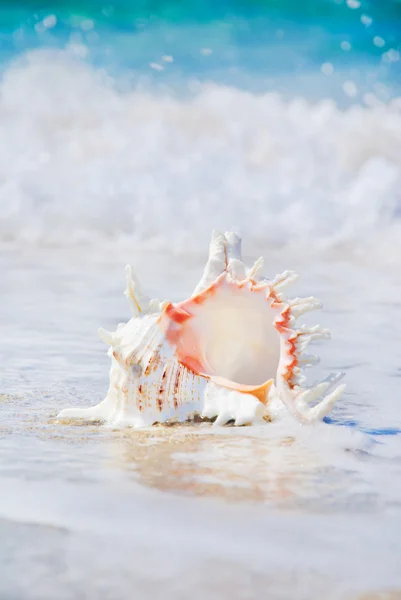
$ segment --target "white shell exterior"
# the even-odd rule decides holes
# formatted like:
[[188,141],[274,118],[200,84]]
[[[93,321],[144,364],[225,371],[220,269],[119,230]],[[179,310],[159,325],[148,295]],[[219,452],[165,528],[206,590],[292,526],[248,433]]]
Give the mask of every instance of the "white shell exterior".
[[[96,407],[84,410],[77,414],[74,409],[72,416],[104,420],[111,424],[138,427],[150,426],[156,421],[163,422],[173,417],[184,421],[189,417],[188,405],[191,404],[191,412],[200,412],[202,405],[202,396],[205,385],[205,381],[181,365],[174,356],[174,350],[166,341],[157,321],[159,313],[144,315],[131,320],[117,331],[118,341],[109,351],[112,361],[109,390],[105,400]],[[64,416],[68,415],[68,411],[64,411]]]
[[[241,386],[227,386],[217,373],[215,378],[188,368],[180,360],[176,347],[167,333],[169,309],[175,309],[170,303],[151,300],[143,293],[137,281],[133,281],[131,268],[127,266],[127,295],[134,317],[111,334],[100,328],[100,337],[110,345],[109,353],[111,357],[110,386],[105,400],[96,406],[84,409],[75,408],[63,410],[58,417],[103,421],[113,426],[144,427],[169,420],[185,421],[192,418],[195,414],[210,418],[216,417],[215,425],[222,425],[232,420],[238,425],[250,424],[261,420],[268,413],[269,395],[262,399],[251,393],[245,393]],[[203,276],[192,297],[194,306],[197,298],[207,296],[210,289],[215,291],[234,284],[250,297],[255,293],[265,295],[264,310],[268,311],[272,324],[279,334],[280,342],[276,365],[275,384],[270,387],[270,396],[275,394],[300,421],[309,422],[320,419],[328,413],[344,389],[343,385],[335,386],[343,374],[330,377],[312,388],[304,387],[302,369],[317,362],[318,358],[303,353],[310,341],[329,337],[329,332],[318,327],[293,329],[297,318],[306,312],[321,307],[320,302],[313,298],[288,300],[283,293],[284,287],[296,279],[296,275],[288,271],[270,281],[261,276],[263,262],[260,258],[250,270],[241,260],[241,241],[237,234],[214,232],[208,261]],[[180,304],[191,306],[192,299]],[[178,336],[181,326],[177,325]],[[310,402],[317,402],[312,408]]]

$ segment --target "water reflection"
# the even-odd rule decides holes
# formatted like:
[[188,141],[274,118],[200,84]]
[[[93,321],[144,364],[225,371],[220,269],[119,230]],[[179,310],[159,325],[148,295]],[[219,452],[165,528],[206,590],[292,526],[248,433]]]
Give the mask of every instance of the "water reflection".
[[[250,501],[261,502],[280,508],[315,510],[340,510],[347,503],[347,509],[360,508],[372,508],[373,496],[356,493],[358,475],[349,469],[331,465],[327,458],[304,439],[278,432],[275,426],[268,424],[259,428],[227,429],[214,433],[210,425],[199,423],[191,425],[162,426],[147,430],[121,432],[114,440],[112,458],[114,463],[133,473],[142,484],[163,491],[200,496],[211,496],[230,501]],[[354,487],[354,493],[349,490]]]

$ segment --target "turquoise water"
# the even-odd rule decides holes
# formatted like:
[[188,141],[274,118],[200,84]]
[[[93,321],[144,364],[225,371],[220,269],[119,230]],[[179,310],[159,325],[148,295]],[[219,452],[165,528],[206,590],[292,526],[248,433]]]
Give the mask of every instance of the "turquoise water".
[[[2,3],[0,10],[1,33],[0,46],[4,63],[16,55],[34,48],[52,47],[63,48],[70,43],[83,45],[86,49],[85,59],[114,73],[125,70],[147,77],[151,82],[176,88],[182,86],[183,80],[193,77],[260,90],[273,89],[293,93],[294,85],[288,78],[299,80],[295,88],[313,97],[333,96],[341,102],[346,100],[341,88],[343,81],[352,79],[363,92],[374,91],[374,86],[379,87],[379,95],[386,99],[397,94],[401,80],[399,53],[401,41],[401,3],[397,0],[368,1],[364,0],[306,0],[299,2],[292,0],[193,2],[181,2],[100,2],[94,1],[80,2]],[[150,69],[149,64],[158,65],[162,56],[172,57],[173,62],[161,62],[162,69]],[[326,76],[332,68],[341,74],[340,79]],[[352,88],[346,96],[353,98]],[[326,75],[321,70],[326,63]]]

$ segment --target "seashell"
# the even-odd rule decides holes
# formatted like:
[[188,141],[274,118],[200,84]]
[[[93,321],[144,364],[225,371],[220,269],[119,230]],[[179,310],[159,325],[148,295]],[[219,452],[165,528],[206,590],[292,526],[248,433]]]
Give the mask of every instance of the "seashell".
[[262,276],[263,262],[261,257],[250,269],[242,262],[240,237],[232,232],[225,234],[215,231],[212,236],[208,260],[202,278],[191,297],[176,304],[151,299],[145,294],[130,267],[126,267],[126,294],[133,316],[128,323],[120,325],[114,333],[99,328],[100,338],[110,346],[109,353],[111,358],[110,385],[106,398],[96,406],[84,409],[64,409],[58,417],[103,421],[114,426],[143,427],[173,419],[180,422],[191,419],[196,415],[215,420],[217,426],[234,420],[235,425],[253,424],[267,417],[273,399],[279,399],[296,418],[303,422],[313,422],[326,416],[343,391],[345,385],[337,385],[343,374],[332,375],[313,387],[306,387],[303,369],[318,363],[318,357],[304,353],[311,341],[329,338],[329,331],[320,327],[296,326],[296,319],[307,312],[321,307],[321,303],[313,297],[289,299],[284,294],[285,288],[298,278],[294,272],[286,271],[270,280]]

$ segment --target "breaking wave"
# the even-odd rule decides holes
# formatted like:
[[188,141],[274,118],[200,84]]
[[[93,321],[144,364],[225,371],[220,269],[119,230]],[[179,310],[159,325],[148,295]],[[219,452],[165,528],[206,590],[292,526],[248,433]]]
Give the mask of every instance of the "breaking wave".
[[0,82],[0,238],[1,242],[42,245],[97,244],[112,240],[129,239],[131,243],[184,250],[203,248],[212,228],[236,227],[256,245],[330,251],[340,247],[359,254],[373,248],[391,260],[400,255],[401,225],[401,102],[397,99],[385,105],[372,96],[365,97],[365,103],[341,111],[331,99],[314,104],[301,97],[286,101],[275,92],[258,94],[213,84],[196,84],[184,99],[167,92],[146,91],[138,85],[127,86],[62,51],[42,50],[29,53],[6,69]]

